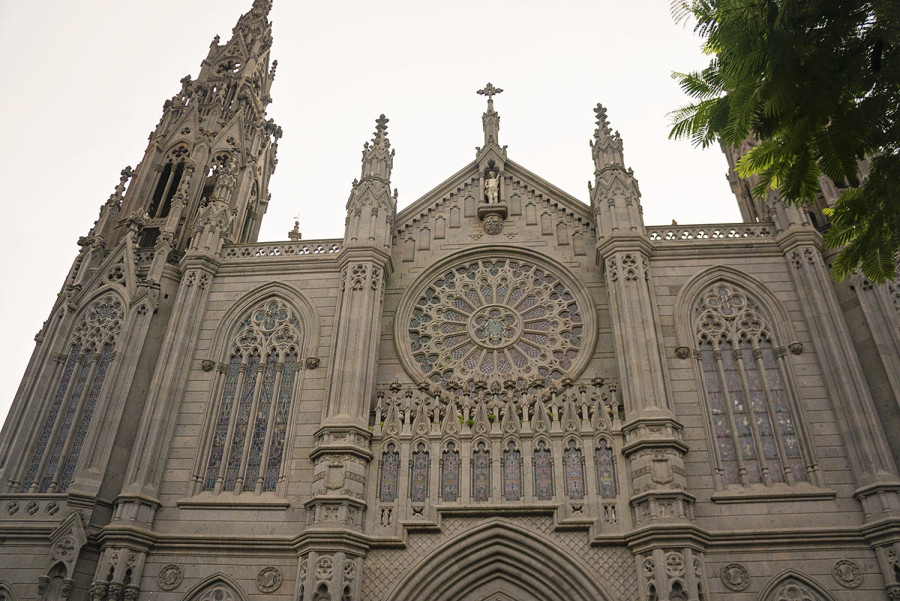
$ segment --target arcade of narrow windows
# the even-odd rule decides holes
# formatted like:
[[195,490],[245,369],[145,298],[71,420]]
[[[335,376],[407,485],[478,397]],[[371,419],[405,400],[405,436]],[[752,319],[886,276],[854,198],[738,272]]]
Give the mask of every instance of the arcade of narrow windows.
[[[504,501],[519,501],[524,499],[523,480],[526,470],[521,449],[517,442],[509,440],[500,457],[501,488]],[[493,461],[489,443],[477,440],[472,446],[469,474],[472,500],[476,502],[491,501]],[[552,501],[556,493],[552,452],[547,440],[539,439],[534,445],[529,477],[533,478],[534,498],[538,501]],[[460,500],[463,473],[458,444],[450,440],[444,445],[439,464],[440,501],[455,502]],[[388,441],[383,447],[380,463],[378,498],[383,503],[393,503],[398,499],[401,479],[401,460],[398,443]],[[573,438],[564,446],[563,455],[565,496],[571,500],[582,500],[586,497],[585,462],[582,450]],[[410,453],[409,476],[409,498],[414,504],[427,501],[431,474],[429,450],[425,442],[417,442]],[[599,498],[615,499],[618,494],[615,463],[612,446],[607,438],[599,438],[596,444],[595,459]]]

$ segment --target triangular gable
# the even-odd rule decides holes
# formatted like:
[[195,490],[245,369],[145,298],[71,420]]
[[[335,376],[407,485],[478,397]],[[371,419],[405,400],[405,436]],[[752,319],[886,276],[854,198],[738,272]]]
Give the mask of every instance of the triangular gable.
[[[394,226],[398,231],[410,224],[424,219],[444,205],[455,201],[462,202],[467,195],[474,195],[476,204],[481,200],[478,189],[479,167],[474,160],[409,206],[399,212]],[[551,206],[589,223],[591,219],[591,211],[589,206],[514,161],[507,160],[505,166],[505,175],[513,180],[513,189],[521,195],[526,195],[544,208]],[[512,196],[513,191],[507,191],[508,196]]]

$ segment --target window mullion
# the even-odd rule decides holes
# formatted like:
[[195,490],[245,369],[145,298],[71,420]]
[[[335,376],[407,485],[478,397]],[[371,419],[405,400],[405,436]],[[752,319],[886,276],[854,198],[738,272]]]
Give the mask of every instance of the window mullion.
[[67,456],[71,449],[73,439],[78,429],[83,411],[85,406],[86,398],[91,389],[101,354],[98,352],[92,356],[87,379],[79,397],[75,413],[65,441],[61,455],[50,485],[48,492],[56,492],[61,477],[67,461]]
[[751,342],[752,351],[759,374],[763,389],[770,422],[772,426],[774,439],[779,453],[779,458],[785,478],[786,483],[790,485],[795,484],[795,479],[792,472],[778,423],[777,415],[773,401],[773,395],[770,389],[761,350],[756,339],[752,339]]
[[269,455],[273,434],[275,417],[278,411],[280,399],[280,392],[283,378],[284,368],[284,362],[279,362],[276,367],[276,376],[274,385],[272,390],[269,413],[267,417],[267,421],[264,445],[261,452],[260,463],[260,468],[255,487],[255,494],[261,494],[267,470]]
[[63,396],[63,399],[56,416],[54,425],[44,451],[37,474],[28,491],[30,493],[34,493],[38,492],[42,480],[44,476],[44,472],[50,457],[53,453],[52,448],[59,433],[69,400],[81,369],[85,358],[82,352],[77,357]]
[[721,388],[724,399],[725,408],[731,431],[731,438],[742,486],[748,486],[749,482],[742,452],[738,438],[738,432],[733,412],[733,402],[730,394],[727,380],[725,376],[722,360],[722,351],[717,340],[713,339],[712,342],[714,351],[714,355]]
[[157,218],[163,210],[175,177],[176,176],[177,166],[173,163],[162,195],[160,199],[154,215],[151,215],[151,218]]
[[242,362],[239,368],[239,372],[238,379],[235,390],[235,400],[232,405],[228,431],[226,437],[223,448],[223,458],[219,473],[216,480],[214,493],[219,495],[222,491],[227,469],[227,463],[236,428],[240,403],[243,395],[243,389],[248,366],[247,362]]
[[250,448],[252,441],[258,409],[259,398],[264,384],[264,380],[267,363],[261,362],[257,369],[256,380],[251,403],[251,409],[247,424],[247,431],[244,439],[240,466],[235,483],[234,493],[239,494],[243,489],[243,485],[246,474]]
[[[56,383],[54,387],[47,389],[53,394],[45,410],[47,414],[52,411],[59,386],[63,384],[61,380],[65,372],[66,363],[70,360],[68,355],[59,355],[63,359],[57,358],[55,369],[50,382]],[[23,460],[21,469],[14,482],[9,482],[9,492],[13,492],[14,490],[22,485],[22,481],[28,476],[28,473],[33,461],[25,462]],[[38,414],[38,419],[34,420],[38,424],[43,424],[38,431],[33,445],[27,445],[26,448],[32,448],[32,458],[34,457],[37,445],[41,444],[41,434],[46,426],[47,416],[44,416],[44,422],[38,421],[43,412]],[[48,443],[44,445],[41,457],[46,456],[46,448],[49,443],[49,438]],[[54,425],[58,418],[58,410],[57,412],[57,418],[54,418]],[[51,434],[53,429],[51,425]]]
[[795,384],[788,371],[786,352],[784,346],[777,349],[772,349],[774,356],[774,361],[784,387],[784,391],[797,433],[801,456],[806,468],[808,481],[822,486],[821,476],[819,472],[811,437],[802,419],[801,409],[798,402],[799,396]]
[[756,460],[759,467],[762,480],[764,485],[771,486],[772,482],[765,453],[762,444],[762,440],[759,432],[755,410],[753,404],[744,364],[742,350],[739,343],[732,351],[738,371],[746,405],[748,417],[753,439],[753,443],[756,450]]

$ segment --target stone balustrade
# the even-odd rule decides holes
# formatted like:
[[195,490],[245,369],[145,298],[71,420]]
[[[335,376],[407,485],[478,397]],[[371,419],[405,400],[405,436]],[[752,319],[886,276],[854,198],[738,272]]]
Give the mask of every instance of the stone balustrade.
[[264,243],[237,245],[228,245],[223,248],[223,255],[225,260],[234,259],[242,259],[291,257],[303,255],[335,255],[341,251],[341,242],[337,240],[320,240],[316,241],[273,243]]
[[677,226],[650,226],[645,229],[651,241],[658,242],[690,242],[740,240],[745,240],[774,237],[775,231],[774,223],[759,223],[757,224],[712,224]]

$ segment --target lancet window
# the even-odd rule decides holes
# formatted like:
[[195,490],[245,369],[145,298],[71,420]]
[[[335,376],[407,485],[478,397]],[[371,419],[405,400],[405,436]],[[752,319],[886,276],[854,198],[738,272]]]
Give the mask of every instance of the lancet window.
[[191,152],[185,144],[179,144],[170,151],[166,161],[162,167],[155,187],[148,213],[151,218],[162,218],[167,217],[171,208],[171,203],[177,190],[184,172],[185,162]]
[[100,398],[104,383],[115,355],[115,347],[125,313],[124,303],[117,294],[108,293],[90,304],[77,321],[66,354],[57,368],[60,373],[53,378],[55,382],[49,406],[44,417],[39,437],[33,448],[27,470],[20,483],[20,492],[66,492],[74,477],[75,469]]
[[552,500],[553,494],[553,469],[550,449],[545,441],[540,440],[534,452],[534,472],[535,494],[537,500],[546,501]]
[[507,448],[503,454],[503,478],[504,498],[509,501],[516,501],[520,500],[522,493],[522,482],[521,453],[516,447],[515,443],[510,441]]
[[616,498],[617,494],[617,489],[615,463],[613,451],[608,440],[602,437],[597,443],[595,453],[595,461],[597,473],[598,487],[598,491],[601,498],[608,499]]
[[808,479],[797,422],[796,405],[790,391],[785,348],[778,345],[771,322],[757,300],[744,290],[729,282],[718,282],[706,289],[693,309],[693,322],[698,348],[699,361],[708,403],[717,456],[717,470],[725,483],[742,485],[784,483],[791,484]]
[[460,465],[459,454],[455,444],[451,442],[447,446],[442,455],[441,476],[441,497],[444,502],[453,502],[458,500],[460,492]]
[[395,501],[398,493],[400,456],[394,443],[389,443],[382,455],[381,470],[379,490],[379,499],[383,502],[389,503]]
[[232,339],[215,424],[202,490],[218,493],[249,491],[258,493],[276,490],[281,479],[285,440],[293,397],[295,393],[301,336],[301,324],[293,310],[280,299],[273,298],[259,304],[244,317]]
[[574,440],[570,440],[564,452],[565,475],[567,496],[571,499],[579,500],[584,498],[585,491],[584,476],[583,455],[581,450],[576,444]]
[[491,464],[490,451],[484,442],[479,442],[476,446],[473,456],[472,494],[475,501],[488,501],[490,497],[491,482],[490,478]]
[[410,490],[410,499],[414,502],[423,502],[427,499],[428,490],[430,458],[425,443],[420,442],[412,454],[412,460]]

